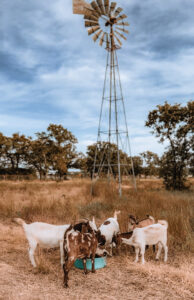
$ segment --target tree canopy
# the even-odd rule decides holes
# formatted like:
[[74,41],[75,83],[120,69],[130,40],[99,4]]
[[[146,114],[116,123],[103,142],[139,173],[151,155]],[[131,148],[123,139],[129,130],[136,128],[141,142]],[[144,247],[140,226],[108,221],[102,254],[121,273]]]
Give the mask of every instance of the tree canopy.
[[160,165],[160,175],[163,177],[165,185],[167,189],[182,189],[185,187],[185,183],[187,171],[187,165],[191,164],[194,147],[194,101],[189,101],[186,106],[181,106],[181,104],[170,105],[166,101],[164,105],[158,105],[157,108],[149,113],[145,126],[152,128],[152,133],[156,135],[161,143],[167,140],[169,143],[162,157]]

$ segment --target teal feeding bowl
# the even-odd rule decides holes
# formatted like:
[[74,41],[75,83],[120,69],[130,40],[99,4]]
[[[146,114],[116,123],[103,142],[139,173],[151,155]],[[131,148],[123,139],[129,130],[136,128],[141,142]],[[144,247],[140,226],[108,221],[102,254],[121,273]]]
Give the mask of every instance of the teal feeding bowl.
[[[107,265],[106,260],[106,258],[104,257],[98,257],[100,258],[95,258],[95,263],[94,261],[95,266],[95,270],[105,267]],[[84,269],[84,267],[82,259],[77,259],[74,264],[75,267],[79,269]],[[91,259],[87,259],[86,262],[86,266],[87,270],[92,270],[92,263]]]

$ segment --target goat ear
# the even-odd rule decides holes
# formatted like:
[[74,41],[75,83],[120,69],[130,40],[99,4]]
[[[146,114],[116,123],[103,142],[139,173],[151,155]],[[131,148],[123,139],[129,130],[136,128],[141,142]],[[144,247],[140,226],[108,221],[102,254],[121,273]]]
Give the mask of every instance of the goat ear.
[[135,216],[131,215],[129,215],[130,222],[131,221],[136,223],[137,219]]

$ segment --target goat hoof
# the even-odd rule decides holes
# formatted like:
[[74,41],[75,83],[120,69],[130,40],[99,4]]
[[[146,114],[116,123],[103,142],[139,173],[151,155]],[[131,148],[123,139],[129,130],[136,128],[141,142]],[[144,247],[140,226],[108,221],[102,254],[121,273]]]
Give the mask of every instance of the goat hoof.
[[83,272],[83,274],[87,275],[89,273],[87,272]]

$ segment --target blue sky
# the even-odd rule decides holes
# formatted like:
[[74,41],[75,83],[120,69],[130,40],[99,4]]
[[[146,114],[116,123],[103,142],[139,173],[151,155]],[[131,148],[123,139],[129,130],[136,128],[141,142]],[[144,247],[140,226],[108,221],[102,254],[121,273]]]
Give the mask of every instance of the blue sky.
[[[72,14],[72,0],[0,0],[0,131],[7,135],[18,132],[33,136],[35,132],[44,131],[50,123],[61,124],[75,135],[78,139],[77,150],[85,152],[87,145],[96,141],[99,113],[101,101],[106,55],[106,51],[93,42],[92,38],[87,35],[82,16]],[[194,1],[190,0],[119,0],[118,3],[127,15],[130,26],[130,34],[122,49],[118,51],[118,55],[128,124],[131,140],[132,153],[136,154],[148,150],[161,154],[163,151],[163,147],[144,125],[148,112],[166,100],[172,104],[177,102],[183,104],[194,98],[194,21],[193,17],[194,7]]]

